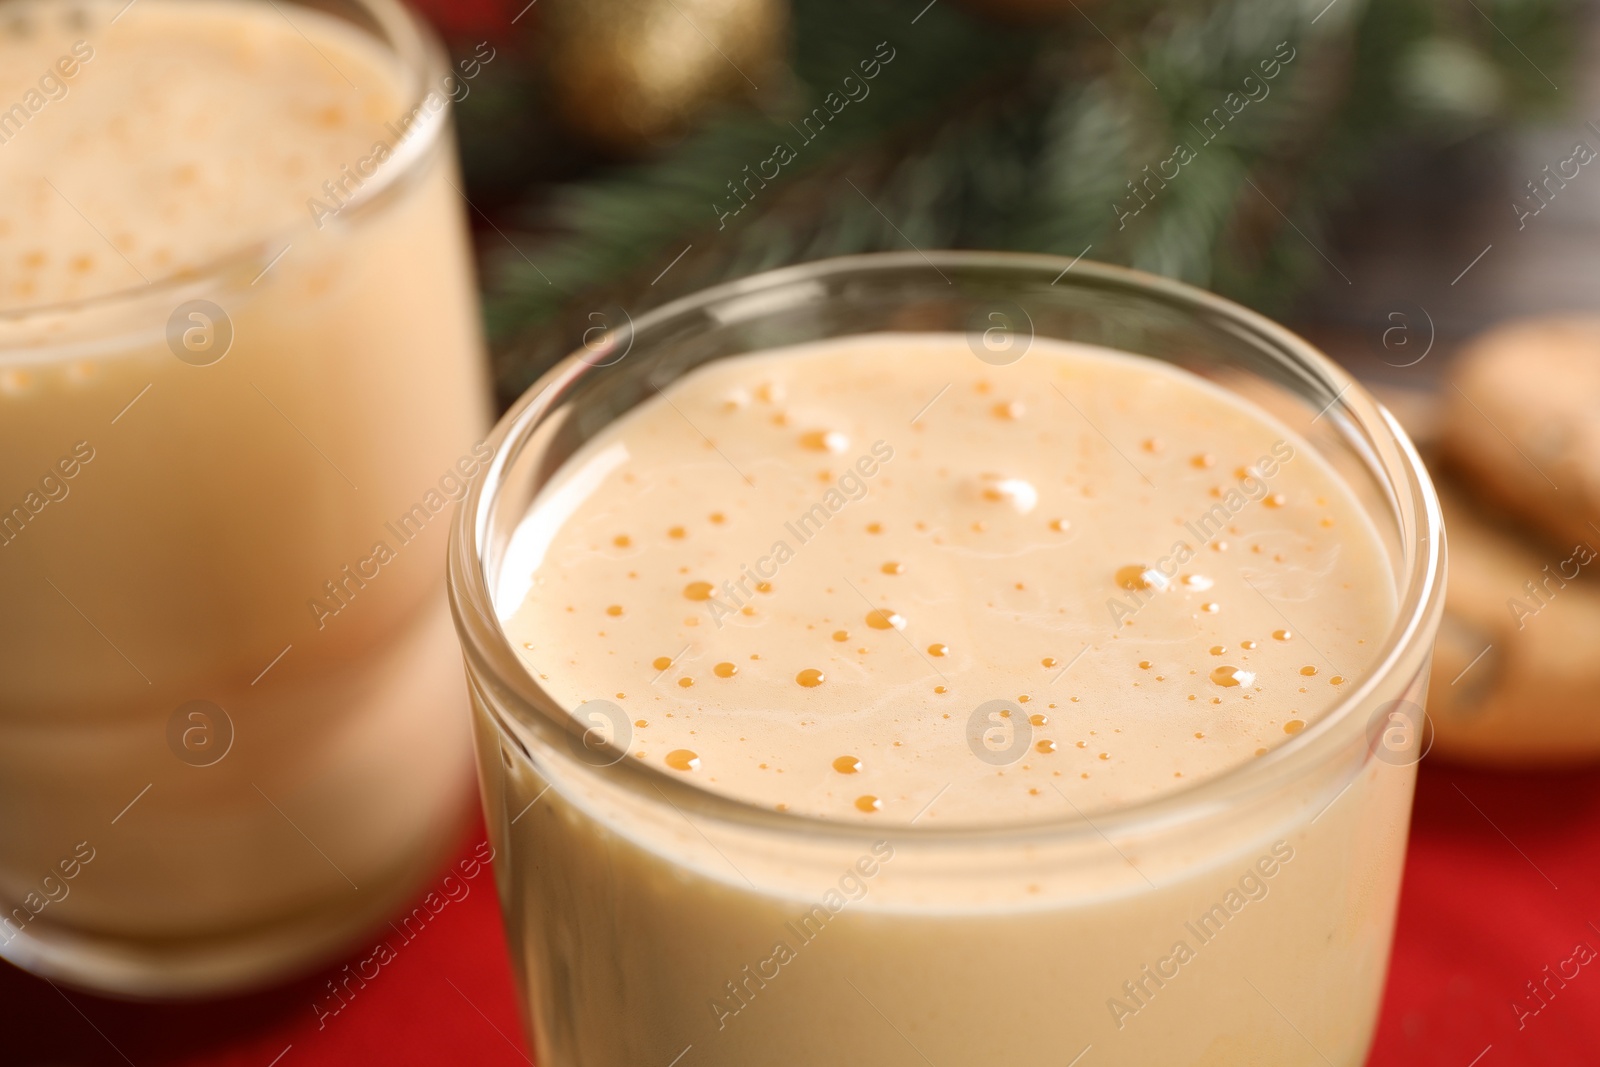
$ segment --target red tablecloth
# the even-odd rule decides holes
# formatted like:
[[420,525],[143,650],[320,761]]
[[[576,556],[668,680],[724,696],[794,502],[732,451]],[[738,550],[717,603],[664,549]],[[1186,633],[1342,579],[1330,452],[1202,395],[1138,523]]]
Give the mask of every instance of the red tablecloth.
[[[1600,772],[1501,776],[1429,763],[1421,775],[1392,968],[1372,1067],[1593,1067],[1600,1062],[1600,956],[1562,983],[1547,979],[1582,943],[1600,952]],[[335,1016],[319,1020],[313,1003],[326,1003],[324,982],[333,972],[271,993],[232,1001],[174,1007],[128,1005],[60,989],[0,966],[0,1064],[48,1066],[105,1064],[289,1067],[359,1063],[406,1065],[470,1064],[491,1067],[527,1064],[492,883],[480,875],[468,896],[447,908]],[[1543,1007],[1527,993],[1530,980],[1543,988]]]

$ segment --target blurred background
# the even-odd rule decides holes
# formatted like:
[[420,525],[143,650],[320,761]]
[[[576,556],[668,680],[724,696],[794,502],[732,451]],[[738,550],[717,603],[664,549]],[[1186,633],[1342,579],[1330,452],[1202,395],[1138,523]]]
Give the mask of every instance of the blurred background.
[[[1600,98],[1600,11],[1572,0],[426,0],[422,5],[466,76],[456,115],[500,407],[593,331],[715,282],[765,268],[849,252],[966,247],[1046,252],[1128,265],[1207,287],[1291,325],[1371,384],[1417,436],[1451,498],[1452,596],[1432,697],[1442,745],[1424,764],[1376,1065],[1593,1065],[1600,1042],[1600,976],[1569,977],[1577,945],[1600,946],[1600,776],[1583,766],[1600,751],[1599,595],[1582,575],[1531,625],[1508,604],[1542,565],[1569,558],[1574,532],[1600,515],[1583,479],[1600,457],[1586,447],[1600,402],[1600,327],[1561,324],[1600,308]],[[458,903],[334,1021],[309,1009],[339,969],[271,994],[203,1006],[148,1008],[66,992],[8,970],[0,975],[0,1064],[526,1063],[491,886]],[[1554,443],[1523,439],[1516,427],[1547,422],[1563,430]],[[1474,381],[1459,377],[1462,351],[1497,369]],[[1514,458],[1473,452],[1473,442],[1503,440],[1529,467]],[[1529,316],[1539,320],[1510,336],[1494,329]]]
[[[1442,341],[1455,342],[1510,313],[1589,306],[1583,256],[1600,193],[1575,184],[1522,226],[1514,205],[1540,206],[1527,184],[1571,156],[1575,141],[1600,142],[1585,110],[1600,92],[1588,70],[1595,21],[1585,6],[1561,0],[1213,0],[1173,3],[1100,0],[543,0],[531,4],[434,0],[426,6],[459,55],[486,39],[498,50],[458,109],[502,401],[506,403],[610,309],[637,311],[724,278],[820,256],[885,249],[961,247],[1027,250],[1126,264],[1204,286],[1324,337],[1340,337],[1340,357],[1380,367],[1409,361],[1391,311],[1427,336],[1430,317]],[[1457,277],[1489,243],[1500,248]]]

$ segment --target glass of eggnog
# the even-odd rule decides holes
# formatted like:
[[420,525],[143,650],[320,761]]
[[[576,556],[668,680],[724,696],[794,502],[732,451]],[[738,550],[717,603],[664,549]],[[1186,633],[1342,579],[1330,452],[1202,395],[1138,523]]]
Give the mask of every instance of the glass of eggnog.
[[128,996],[188,995],[263,983],[339,952],[416,892],[457,840],[471,807],[472,748],[441,568],[449,509],[486,458],[487,391],[449,113],[493,51],[451,67],[432,38],[393,0],[302,4],[264,0],[0,2],[0,668],[0,957],[53,978]]
[[450,550],[450,594],[472,684],[479,769],[506,923],[538,1061],[549,1067],[915,1065],[1290,1065],[1356,1067],[1367,1054],[1387,965],[1416,765],[1429,740],[1422,706],[1445,572],[1438,503],[1414,449],[1391,417],[1329,359],[1263,317],[1183,284],[1085,261],[989,253],[913,253],[831,259],[739,280],[633,318],[553,369],[507,414],[489,440],[495,454],[461,507]]

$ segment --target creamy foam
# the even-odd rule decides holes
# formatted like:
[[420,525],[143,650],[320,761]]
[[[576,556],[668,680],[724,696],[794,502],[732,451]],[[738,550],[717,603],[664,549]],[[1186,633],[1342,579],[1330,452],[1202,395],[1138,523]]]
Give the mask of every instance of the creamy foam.
[[1039,340],[1019,363],[1000,368],[979,362],[957,335],[879,335],[713,362],[686,376],[593,438],[546,490],[517,538],[505,624],[530,669],[557,700],[592,721],[597,699],[620,707],[630,756],[694,778],[711,789],[781,810],[883,822],[1042,819],[1149,799],[1214,776],[1270,750],[1318,719],[1367,671],[1396,610],[1378,537],[1346,487],[1297,435],[1246,402],[1197,377],[1145,358]]
[[370,152],[375,142],[396,140],[384,125],[399,118],[404,90],[395,62],[349,24],[311,10],[246,0],[217,4],[85,0],[77,3],[11,3],[0,21],[0,311],[92,297],[185,272],[309,217],[306,202]]

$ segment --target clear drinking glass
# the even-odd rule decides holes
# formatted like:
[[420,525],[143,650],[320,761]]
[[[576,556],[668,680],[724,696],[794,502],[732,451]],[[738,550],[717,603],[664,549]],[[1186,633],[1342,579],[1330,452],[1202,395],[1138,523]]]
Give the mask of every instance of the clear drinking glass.
[[[481,790],[494,844],[505,919],[539,1063],[555,1067],[687,1064],[796,1067],[848,1062],[939,1067],[1254,1064],[1356,1067],[1369,1047],[1387,964],[1415,773],[1426,742],[1422,705],[1443,590],[1444,541],[1437,501],[1416,453],[1393,419],[1328,358],[1266,319],[1192,287],[1137,272],[1046,256],[981,253],[909,253],[845,258],[797,266],[733,282],[654,310],[555,367],[502,419],[491,439],[496,456],[461,507],[450,550],[450,591],[473,692]],[[521,662],[499,623],[517,607],[527,568],[507,547],[563,460],[609,422],[702,362],[803,342],[876,332],[961,331],[998,363],[1035,335],[1094,344],[1162,359],[1236,390],[1298,431],[1345,479],[1383,539],[1400,610],[1371,672],[1326,716],[1258,760],[1154,801],[1052,822],[947,828],[854,825],[769,810],[702,789],[627,755],[627,722],[582,721],[554,702]]]
[[[336,219],[263,234],[202,270],[78,303],[0,313],[0,859],[0,956],[35,972],[106,992],[145,996],[183,995],[257,985],[336,953],[415,892],[458,839],[471,809],[471,746],[440,566],[448,508],[487,453],[477,442],[489,418],[483,354],[450,120],[447,57],[422,25],[393,0],[315,3],[355,27],[394,59],[409,94],[389,161],[352,194]],[[63,188],[90,187],[98,175],[57,175]],[[310,18],[310,8],[282,2],[283,18]],[[99,38],[98,72],[117,58]]]

